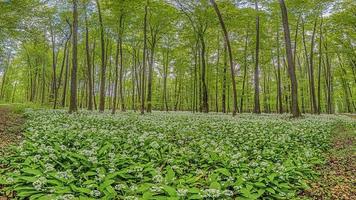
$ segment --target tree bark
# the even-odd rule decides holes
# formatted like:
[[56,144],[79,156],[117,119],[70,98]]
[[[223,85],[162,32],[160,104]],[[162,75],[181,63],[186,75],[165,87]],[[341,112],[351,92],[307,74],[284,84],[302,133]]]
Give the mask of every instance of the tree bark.
[[259,114],[261,113],[260,106],[259,93],[259,86],[260,88],[259,81],[259,42],[260,38],[259,37],[259,22],[258,5],[258,1],[256,0],[255,3],[255,11],[257,12],[256,17],[256,39],[255,58],[255,62],[254,81],[254,86],[255,90],[254,99],[254,113]]
[[78,2],[77,0],[73,0],[73,28],[72,55],[72,63],[71,82],[71,91],[70,102],[69,113],[77,112],[77,45],[78,25],[78,17],[77,6]]
[[85,10],[85,36],[86,36],[85,40],[85,44],[86,48],[85,47],[86,53],[87,68],[88,92],[88,110],[93,110],[93,82],[92,77],[91,60],[90,56],[89,37],[88,23],[87,16],[87,10]]
[[146,64],[146,60],[147,42],[147,22],[148,8],[149,0],[147,0],[146,3],[145,7],[144,24],[144,36],[143,40],[144,44],[143,51],[142,70],[141,87],[142,85],[141,93],[141,114],[144,114],[145,110],[145,78]]
[[300,113],[298,105],[298,89],[296,76],[295,71],[295,64],[293,61],[293,54],[291,46],[290,33],[288,19],[287,9],[284,0],[279,0],[282,14],[282,19],[284,30],[285,41],[287,58],[288,66],[288,71],[291,83],[291,90],[292,106],[291,104],[292,113],[293,117],[299,117]]
[[316,114],[318,113],[318,110],[316,101],[315,90],[314,73],[313,58],[314,52],[314,48],[315,36],[316,30],[317,20],[315,20],[313,30],[311,41],[310,62],[309,60],[310,65],[310,69],[309,67],[310,73],[310,78],[312,99],[313,113]]
[[99,109],[100,112],[103,112],[105,108],[105,94],[106,72],[106,66],[105,53],[105,49],[104,30],[103,23],[100,5],[99,2],[99,0],[96,0],[97,7],[98,9],[99,21],[100,25],[101,41],[101,71],[100,90]]
[[237,93],[235,75],[233,63],[232,52],[228,34],[226,27],[219,9],[215,1],[216,0],[210,0],[219,19],[220,24],[224,34],[224,38],[226,43],[229,56],[230,67],[231,73],[231,77],[233,92],[233,109],[232,113],[234,117],[235,116],[238,110],[237,103]]
[[278,113],[283,113],[283,104],[282,95],[283,97],[282,90],[282,86],[281,75],[280,68],[281,70],[280,57],[280,51],[279,34],[279,29],[278,27],[277,34],[277,84],[278,108]]

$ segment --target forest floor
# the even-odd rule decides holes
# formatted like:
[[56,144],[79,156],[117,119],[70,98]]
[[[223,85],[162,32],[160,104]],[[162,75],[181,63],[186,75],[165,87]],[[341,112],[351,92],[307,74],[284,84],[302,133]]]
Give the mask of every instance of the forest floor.
[[[7,153],[6,151],[6,147],[20,142],[22,138],[22,137],[21,133],[24,121],[24,117],[22,116],[20,112],[18,112],[10,106],[0,105],[0,157],[1,157]],[[0,200],[4,200],[8,199],[7,197],[3,197],[0,193]],[[0,170],[4,167],[0,165]],[[0,190],[2,187],[2,185],[0,185]]]
[[[356,199],[356,152],[355,154],[356,147],[355,143],[356,139],[356,130],[354,129],[338,128],[335,132],[332,148],[329,152],[327,160],[325,164],[320,166],[316,169],[320,176],[319,178],[309,183],[311,185],[310,189],[303,192],[302,196],[313,199],[340,199],[347,200]],[[25,120],[21,112],[10,106],[6,106],[0,105],[0,156],[6,155],[6,147],[19,143],[22,139],[21,131],[23,130],[23,125]],[[6,197],[2,197],[0,193],[0,200],[4,200],[9,199]],[[0,166],[0,170],[5,166]],[[3,188],[0,184],[0,190]],[[353,118],[355,116],[349,116]]]
[[16,110],[9,106],[6,106],[0,105],[0,155],[3,153],[5,148],[10,145],[16,143],[20,141],[22,137],[21,134],[22,126],[24,122],[24,119],[20,112],[16,111]]
[[320,178],[310,184],[311,188],[305,191],[304,195],[313,199],[336,199],[349,200],[356,199],[356,147],[355,143],[356,139],[356,130],[354,129],[349,130],[342,128],[336,129],[336,135],[334,136],[332,148],[328,154],[328,158],[326,164],[318,167],[317,170],[320,174]]

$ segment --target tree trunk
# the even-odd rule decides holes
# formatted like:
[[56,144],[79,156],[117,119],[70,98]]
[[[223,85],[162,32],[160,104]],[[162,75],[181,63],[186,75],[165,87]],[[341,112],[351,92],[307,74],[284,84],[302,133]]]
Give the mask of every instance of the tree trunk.
[[123,75],[123,50],[122,46],[123,38],[123,33],[124,29],[123,24],[123,15],[121,15],[120,18],[120,38],[119,42],[120,62],[119,81],[120,100],[121,104],[121,111],[125,111],[126,110],[125,105],[124,93],[123,88],[124,88]]
[[298,105],[298,89],[296,76],[295,71],[295,65],[293,61],[293,55],[291,46],[290,33],[288,21],[288,17],[287,10],[284,0],[279,0],[282,14],[282,18],[284,30],[285,41],[287,58],[289,75],[291,82],[291,92],[292,104],[291,109],[292,107],[292,113],[293,117],[299,117],[300,113]]
[[153,73],[154,55],[156,43],[156,36],[157,35],[153,34],[152,39],[152,45],[150,51],[149,69],[148,72],[148,82],[147,103],[147,112],[150,113],[152,112],[152,85]]
[[77,112],[77,45],[78,25],[78,18],[77,5],[78,1],[77,0],[73,0],[73,33],[72,56],[72,63],[71,82],[71,91],[70,102],[69,113]]
[[248,37],[249,35],[247,30],[246,32],[245,42],[244,53],[244,66],[243,81],[241,98],[240,103],[240,113],[243,113],[243,105],[245,93],[245,89],[247,73],[247,59],[248,43]]
[[119,74],[119,63],[118,59],[119,59],[120,43],[120,38],[117,39],[117,44],[115,60],[115,68],[114,89],[114,93],[112,107],[112,114],[115,114],[116,110],[117,102],[118,84]]
[[225,40],[224,43],[224,62],[223,75],[222,96],[222,112],[225,113],[226,113],[226,96],[227,82],[226,84],[227,78],[227,46]]
[[[52,68],[53,72],[52,77],[53,75],[51,87],[50,101],[51,101],[57,98],[55,95],[56,95],[56,87],[57,89],[56,82],[57,82],[56,77],[56,64],[57,62],[55,48],[55,37],[53,29],[53,26],[51,24],[51,33],[52,51]],[[55,110],[56,106],[56,102],[54,102],[53,107]]]
[[235,116],[238,110],[237,103],[237,94],[236,85],[234,68],[233,63],[232,52],[228,34],[226,27],[221,14],[215,0],[210,0],[219,19],[220,24],[224,34],[225,41],[226,43],[229,56],[230,67],[231,73],[231,77],[233,92],[233,113],[232,111],[233,116]]
[[148,8],[149,0],[147,0],[146,3],[145,7],[144,24],[144,39],[143,37],[144,43],[143,52],[142,69],[142,74],[141,83],[142,87],[141,92],[141,114],[144,114],[145,110],[145,79],[146,63],[146,59],[147,41],[147,22]]
[[259,22],[258,5],[258,1],[256,0],[255,3],[255,11],[257,12],[256,17],[256,41],[255,58],[255,62],[254,81],[255,92],[254,99],[254,113],[259,114],[261,113],[260,109],[259,90],[259,65],[258,67],[259,61],[259,39],[260,41],[259,34]]
[[69,72],[70,68],[69,60],[70,56],[69,58],[70,49],[69,51],[70,46],[69,44],[67,51],[66,60],[66,65],[64,79],[63,93],[62,97],[62,101],[61,103],[62,107],[65,107],[66,102],[67,88]]
[[105,53],[105,49],[104,30],[103,23],[100,6],[99,1],[100,0],[96,0],[96,2],[98,10],[99,19],[101,36],[101,71],[100,90],[99,109],[100,112],[103,112],[105,108],[105,91],[106,73],[106,68]]
[[90,56],[89,39],[88,21],[87,18],[87,12],[85,12],[85,31],[86,39],[85,37],[86,53],[87,68],[88,92],[88,110],[93,110],[93,82],[92,77],[91,60]]
[[316,100],[315,91],[314,74],[313,60],[314,50],[315,34],[316,30],[317,20],[315,20],[313,30],[311,42],[311,46],[310,59],[309,64],[310,62],[310,69],[309,67],[310,73],[310,78],[312,99],[313,113],[316,114],[318,113],[317,105]]
[[317,109],[319,115],[321,112],[321,77],[322,61],[322,26],[323,20],[322,16],[321,14],[321,18],[319,34],[319,55],[318,72],[318,89],[317,87],[318,93],[318,102]]
[[283,113],[283,109],[282,90],[281,71],[280,73],[281,66],[280,61],[280,51],[279,34],[279,29],[278,27],[277,34],[277,85],[278,107],[278,113]]

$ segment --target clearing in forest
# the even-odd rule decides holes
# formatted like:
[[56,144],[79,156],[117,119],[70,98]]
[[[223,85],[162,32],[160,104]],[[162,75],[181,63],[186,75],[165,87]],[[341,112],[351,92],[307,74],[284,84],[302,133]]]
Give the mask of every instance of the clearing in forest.
[[7,167],[0,176],[0,183],[6,184],[6,191],[16,190],[18,198],[42,199],[133,199],[137,198],[150,199],[245,199],[271,198],[290,199],[297,198],[300,191],[308,188],[307,183],[318,175],[314,167],[325,163],[327,156],[325,152],[332,147],[333,131],[338,127],[355,128],[355,121],[348,117],[323,115],[319,116],[306,115],[299,119],[290,119],[288,115],[264,115],[260,116],[245,114],[234,117],[216,114],[192,114],[187,112],[169,113],[156,112],[144,116],[129,112],[115,115],[84,111],[71,115],[61,110],[26,110],[25,115],[27,119],[24,133],[25,139],[9,156],[1,160]]

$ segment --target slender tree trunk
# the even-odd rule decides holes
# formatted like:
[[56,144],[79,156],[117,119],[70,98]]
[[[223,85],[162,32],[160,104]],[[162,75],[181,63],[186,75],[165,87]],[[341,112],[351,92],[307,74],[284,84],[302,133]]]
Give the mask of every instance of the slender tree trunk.
[[287,58],[289,75],[291,82],[291,89],[292,107],[291,105],[293,117],[299,117],[300,113],[298,105],[298,89],[296,76],[295,71],[295,65],[293,61],[293,55],[291,46],[290,33],[288,21],[288,17],[287,10],[284,0],[279,0],[282,14],[282,18],[284,30],[285,40]]
[[153,34],[152,41],[152,45],[150,51],[149,69],[148,72],[148,82],[147,103],[147,112],[150,113],[152,112],[152,85],[153,73],[154,55],[156,43],[156,36],[157,35]]
[[45,99],[45,66],[46,66],[44,62],[42,65],[42,78],[41,83],[42,81],[42,85],[41,88],[42,86],[41,97],[41,105],[44,105]]
[[148,8],[149,0],[147,0],[146,3],[145,7],[144,24],[144,39],[143,37],[144,43],[143,52],[142,69],[142,74],[141,83],[142,87],[141,92],[141,114],[144,114],[145,110],[145,79],[146,63],[146,59],[147,41],[147,22]]
[[[65,63],[67,50],[68,42],[68,38],[65,43],[64,49],[63,52],[63,56],[60,72],[58,83],[57,87],[55,89],[55,95],[54,104],[54,108],[55,110],[57,106],[58,96],[59,89],[61,85],[63,74]],[[69,38],[70,40],[70,37]]]
[[135,101],[135,92],[136,86],[135,81],[135,77],[136,71],[135,73],[136,63],[136,59],[135,55],[136,53],[134,49],[133,48],[132,59],[131,77],[132,85],[132,100],[131,109],[135,111],[136,110]]
[[218,40],[217,51],[217,59],[216,68],[215,85],[215,111],[218,112],[219,112],[218,103],[218,86],[219,78],[218,80],[219,74],[219,70],[220,54],[220,38],[218,33],[217,42]]
[[96,73],[95,60],[95,51],[96,45],[96,41],[95,38],[93,42],[92,57],[92,80],[93,86],[92,90],[93,98],[94,109],[97,110],[97,104],[95,90],[95,77]]
[[322,113],[321,112],[321,77],[322,61],[322,31],[322,27],[323,19],[321,14],[321,18],[319,34],[319,55],[318,72],[318,89],[317,87],[318,93],[318,106],[317,111],[318,109],[318,114]]
[[167,95],[167,80],[169,64],[169,49],[167,49],[166,56],[166,61],[164,63],[164,73],[163,78],[164,78],[163,82],[164,80],[163,91],[163,98],[165,110],[168,112],[168,108]]
[[318,113],[318,110],[316,101],[315,90],[314,75],[313,58],[314,52],[314,48],[315,36],[316,30],[317,20],[315,20],[313,30],[311,42],[311,46],[310,59],[309,64],[310,62],[310,69],[309,67],[310,73],[310,79],[311,87],[312,101],[313,113],[316,114]]
[[123,28],[124,30],[123,21],[124,18],[123,13],[120,17],[120,38],[119,42],[120,62],[119,81],[120,100],[121,104],[121,111],[125,111],[126,110],[125,105],[124,93],[123,88],[124,90],[123,72],[124,71],[123,68],[124,68],[123,63],[123,46],[122,48],[123,40]]
[[245,94],[245,89],[247,73],[247,60],[248,44],[248,39],[249,35],[247,30],[246,32],[245,42],[244,53],[244,66],[243,81],[241,98],[240,103],[240,113],[243,113],[243,109]]
[[90,55],[89,38],[88,22],[87,17],[87,12],[85,12],[85,36],[86,36],[85,40],[86,52],[87,70],[88,90],[88,110],[93,110],[93,88],[92,71],[91,67],[92,65]]
[[279,34],[279,29],[278,27],[277,34],[277,82],[278,100],[278,113],[283,113],[283,104],[282,95],[283,97],[282,90],[282,86],[281,75],[280,68],[281,70],[280,57],[280,51]]
[[327,42],[324,42],[325,53],[326,57],[326,71],[327,89],[327,108],[328,114],[332,114],[333,113],[332,106],[332,84],[331,65],[329,57],[328,48]]
[[103,23],[100,6],[99,1],[100,0],[96,0],[97,7],[98,9],[99,21],[100,25],[101,41],[101,71],[100,88],[99,112],[103,112],[105,108],[105,91],[106,73],[106,68],[105,53],[105,49],[104,30]]
[[258,1],[256,0],[255,3],[255,11],[257,12],[256,17],[256,41],[255,58],[255,62],[254,81],[255,92],[254,99],[254,113],[259,114],[261,113],[260,106],[259,93],[259,86],[260,88],[259,81],[259,42],[260,38],[259,37],[259,22],[258,5]]
[[68,46],[66,57],[66,65],[64,79],[63,93],[62,98],[62,104],[61,102],[62,107],[65,107],[66,101],[67,89],[68,79],[70,67],[69,64],[69,51],[70,53],[69,49],[70,47]]
[[209,112],[208,97],[208,93],[206,81],[206,62],[205,58],[206,54],[206,49],[204,37],[201,33],[199,37],[200,38],[201,46],[201,67],[201,74],[202,92],[202,110],[204,113],[208,113]]
[[[51,101],[57,98],[55,95],[56,95],[56,88],[57,88],[56,84],[57,80],[56,79],[56,65],[57,61],[56,60],[55,43],[55,37],[53,27],[51,24],[51,33],[52,51],[52,68],[53,72],[52,76],[53,76],[52,80],[51,89],[50,101]],[[54,102],[53,107],[55,110],[56,106],[56,102]]]
[[77,6],[78,2],[77,0],[73,0],[73,28],[72,55],[72,63],[71,82],[71,91],[70,102],[69,113],[77,112],[77,45],[78,25],[78,17]]
[[112,114],[115,114],[116,110],[117,102],[118,84],[119,74],[119,58],[120,44],[120,37],[118,37],[117,42],[116,54],[115,59],[115,68],[114,89],[114,93],[112,107]]
[[226,96],[227,82],[226,84],[227,78],[227,46],[225,40],[224,43],[224,60],[223,77],[222,94],[222,112],[225,113],[226,113]]
[[233,116],[235,116],[238,110],[237,101],[237,92],[236,85],[234,68],[233,63],[232,52],[228,34],[226,27],[221,14],[215,0],[210,0],[219,19],[220,24],[224,34],[225,41],[226,43],[229,56],[230,66],[231,73],[231,77],[233,92],[233,113],[232,111]]

